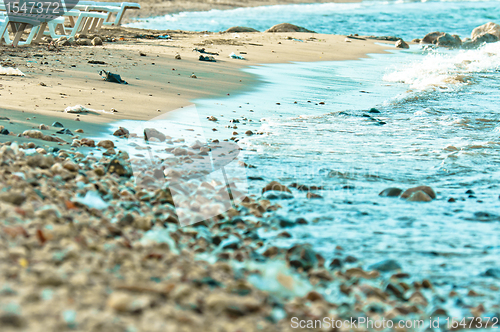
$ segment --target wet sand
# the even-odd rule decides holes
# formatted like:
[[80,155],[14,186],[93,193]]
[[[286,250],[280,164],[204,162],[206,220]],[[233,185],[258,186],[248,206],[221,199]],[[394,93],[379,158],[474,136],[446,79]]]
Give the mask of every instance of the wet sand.
[[[189,105],[193,99],[231,94],[250,88],[256,84],[257,78],[240,70],[245,67],[268,63],[279,63],[293,61],[324,61],[357,59],[372,53],[383,52],[392,46],[383,46],[372,40],[362,40],[350,39],[348,43],[345,36],[324,35],[307,33],[244,33],[208,34],[171,31],[157,31],[126,28],[113,28],[102,31],[102,35],[114,38],[116,42],[108,42],[101,46],[64,46],[55,51],[49,51],[46,45],[12,48],[1,46],[4,55],[2,63],[13,65],[25,73],[24,77],[0,76],[3,113],[14,110],[36,115],[52,116],[70,120],[76,119],[76,115],[63,112],[66,108],[78,105],[101,112],[92,112],[80,115],[81,123],[103,123],[124,119],[148,120],[168,111]],[[129,84],[119,84],[104,81],[98,73],[101,69],[118,74]],[[216,62],[199,61],[199,55],[212,56],[194,51],[195,47],[217,55],[213,55]],[[229,58],[232,52],[245,58],[245,60]],[[172,37],[168,40],[156,38],[166,34]],[[102,61],[106,64],[92,64],[88,61]],[[175,58],[176,54],[180,55],[180,60]]]

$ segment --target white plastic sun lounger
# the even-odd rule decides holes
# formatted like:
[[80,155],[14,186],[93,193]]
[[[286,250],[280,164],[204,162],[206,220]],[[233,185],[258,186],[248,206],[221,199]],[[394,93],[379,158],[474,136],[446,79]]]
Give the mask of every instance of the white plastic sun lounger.
[[[105,2],[83,1],[79,1],[74,8],[82,11],[97,12],[102,12],[107,14],[107,18],[103,23],[104,25],[115,26],[119,26],[127,9],[141,9],[140,4],[136,3],[126,2]],[[113,21],[112,17],[113,14],[116,15]]]
[[[49,20],[40,19],[27,16],[22,16],[8,15],[3,10],[0,14],[0,40],[2,40],[8,45],[18,46],[19,45],[26,45],[30,44],[34,41],[39,41],[41,38]],[[25,41],[21,41],[21,38],[27,28],[31,29]],[[12,40],[8,29],[9,25],[14,35]],[[56,18],[60,22],[64,20],[61,18]]]
[[101,28],[102,24],[107,17],[108,14],[96,12],[86,12],[73,9],[65,12],[63,18],[66,17],[70,19],[70,28],[64,25],[64,20],[61,22],[55,20],[48,22],[49,27],[49,31],[44,33],[49,35],[53,38],[58,38],[64,36],[68,37],[68,39],[74,38],[77,33],[86,34],[96,33]]

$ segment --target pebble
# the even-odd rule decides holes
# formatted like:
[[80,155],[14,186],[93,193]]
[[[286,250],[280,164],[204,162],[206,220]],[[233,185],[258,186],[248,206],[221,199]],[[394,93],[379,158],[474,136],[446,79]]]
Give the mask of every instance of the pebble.
[[49,130],[50,128],[50,127],[44,124],[40,124],[39,127],[40,130]]
[[92,39],[91,44],[94,46],[98,46],[103,45],[103,42],[101,38],[100,37],[96,37]]
[[121,127],[120,127],[112,134],[115,136],[120,136],[118,137],[124,136],[128,136],[130,134],[128,129]]
[[27,130],[22,133],[22,136],[27,136],[31,138],[40,139],[41,139],[45,136],[44,135],[41,131],[35,130]]
[[96,145],[99,147],[103,147],[101,148],[107,149],[114,148],[114,143],[110,140],[102,140]]

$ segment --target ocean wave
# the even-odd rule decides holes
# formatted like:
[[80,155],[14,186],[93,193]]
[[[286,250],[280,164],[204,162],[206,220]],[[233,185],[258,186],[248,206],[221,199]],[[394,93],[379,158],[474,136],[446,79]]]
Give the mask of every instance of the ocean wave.
[[449,90],[458,88],[462,85],[467,85],[473,83],[475,79],[475,74],[496,71],[500,68],[500,42],[487,44],[475,50],[459,51],[433,51],[420,60],[415,61],[384,75],[383,80],[389,82],[394,82],[407,84],[412,91],[409,91],[408,95],[415,92]]

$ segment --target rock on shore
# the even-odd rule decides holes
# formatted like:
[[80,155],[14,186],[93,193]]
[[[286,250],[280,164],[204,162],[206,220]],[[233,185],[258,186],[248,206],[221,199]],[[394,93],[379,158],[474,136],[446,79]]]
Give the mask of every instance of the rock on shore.
[[298,26],[288,23],[283,23],[275,25],[272,27],[265,31],[268,32],[301,32],[316,33],[303,27]]

